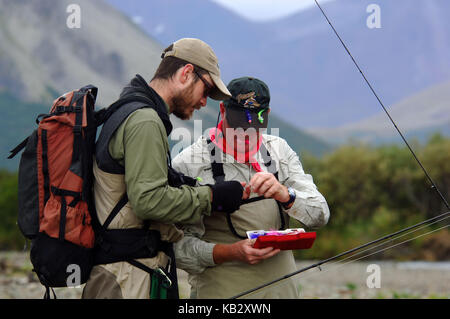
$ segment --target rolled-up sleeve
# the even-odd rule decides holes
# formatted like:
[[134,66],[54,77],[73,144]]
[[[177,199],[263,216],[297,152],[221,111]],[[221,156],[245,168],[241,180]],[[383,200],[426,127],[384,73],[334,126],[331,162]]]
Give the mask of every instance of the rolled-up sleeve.
[[[196,223],[181,225],[177,226],[182,229],[184,233],[184,237],[178,242],[174,244],[174,250],[178,268],[182,269],[192,274],[198,274],[203,272],[206,268],[216,266],[213,257],[213,249],[215,244],[207,242],[201,239],[206,231],[203,222],[203,217]],[[189,154],[190,148],[189,151],[176,156],[173,160],[173,167],[178,171],[186,175],[190,176],[192,175],[184,159],[182,154]]]
[[296,198],[292,206],[288,209],[284,210],[287,214],[296,219],[308,228],[316,229],[326,225],[329,219],[330,213],[328,205],[323,195],[318,190],[311,175],[305,173],[301,163],[296,153],[291,149],[287,143],[283,140],[281,147],[281,151],[285,155],[280,162],[281,168],[285,173],[286,179],[282,182],[285,186],[294,188],[296,194]]
[[184,236],[181,240],[174,244],[174,250],[177,263],[177,267],[186,271],[189,273],[194,274],[202,273],[206,268],[216,266],[213,257],[213,249],[215,244],[204,241],[200,239],[204,232],[203,224],[200,223],[195,225],[184,225],[181,227],[184,233]]

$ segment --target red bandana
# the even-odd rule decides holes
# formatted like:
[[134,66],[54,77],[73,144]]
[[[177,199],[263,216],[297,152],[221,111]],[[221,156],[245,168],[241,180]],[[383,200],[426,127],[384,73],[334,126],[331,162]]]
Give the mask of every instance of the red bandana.
[[[259,172],[263,171],[260,166],[255,157],[255,155],[259,150],[262,140],[262,135],[260,135],[255,148],[249,150],[249,152],[239,153],[227,144],[226,139],[223,139],[222,129],[223,125],[223,121],[221,121],[216,128],[211,128],[209,135],[210,138],[213,143],[220,148],[223,152],[233,156],[236,161],[242,163],[250,163],[255,171]],[[216,129],[217,131],[217,138],[216,135]]]

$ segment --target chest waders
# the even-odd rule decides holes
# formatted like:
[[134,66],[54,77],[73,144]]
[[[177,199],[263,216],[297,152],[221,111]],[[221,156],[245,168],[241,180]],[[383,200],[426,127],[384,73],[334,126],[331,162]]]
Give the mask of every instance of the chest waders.
[[[217,161],[216,151],[216,147],[209,137],[207,140],[208,148],[210,150],[211,166],[213,176],[215,183],[217,183],[225,181],[225,174],[223,168],[223,163]],[[266,148],[263,143],[260,144],[260,150],[262,157],[264,161],[264,165],[270,173],[272,173],[278,181],[278,172],[276,168],[275,162],[273,162],[269,152]],[[236,230],[232,222],[231,214],[226,214],[226,218],[229,229],[234,236],[241,239],[246,239],[249,237],[240,235]],[[285,221],[281,205],[277,200],[277,202],[281,224],[280,230],[285,229]],[[258,197],[250,198],[242,201],[241,205],[251,203],[257,201],[269,199],[262,196]]]

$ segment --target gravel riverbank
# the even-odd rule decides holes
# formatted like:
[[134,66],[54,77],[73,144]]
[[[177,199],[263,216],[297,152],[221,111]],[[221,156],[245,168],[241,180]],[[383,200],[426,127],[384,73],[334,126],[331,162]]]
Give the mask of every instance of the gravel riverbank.
[[[337,264],[323,265],[320,269],[312,269],[298,275],[302,298],[446,298],[450,298],[450,262],[403,262],[373,261],[371,262],[356,262],[345,264]],[[44,294],[44,289],[33,272],[31,264],[27,253],[21,252],[0,252],[0,299],[27,299],[42,298]],[[77,288],[56,288],[55,292],[58,298],[67,299],[80,298],[82,287]],[[179,270],[180,298],[189,298],[189,289],[186,273]],[[299,269],[311,265],[314,261],[302,261],[297,264]],[[380,286],[378,287],[368,288],[368,280],[370,286]],[[374,277],[378,271],[379,279]]]

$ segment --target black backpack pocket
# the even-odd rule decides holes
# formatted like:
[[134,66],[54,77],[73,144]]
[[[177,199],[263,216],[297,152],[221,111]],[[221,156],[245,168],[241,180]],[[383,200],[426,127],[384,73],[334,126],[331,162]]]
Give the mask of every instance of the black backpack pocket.
[[39,195],[37,165],[37,150],[38,138],[37,129],[28,137],[24,152],[21,157],[18,178],[18,227],[25,237],[32,239],[36,237],[39,231]]
[[34,268],[33,270],[37,275],[41,283],[47,287],[65,287],[76,286],[84,283],[88,280],[93,264],[93,249],[80,246],[67,241],[53,238],[42,232],[32,241],[31,247],[30,258]]

